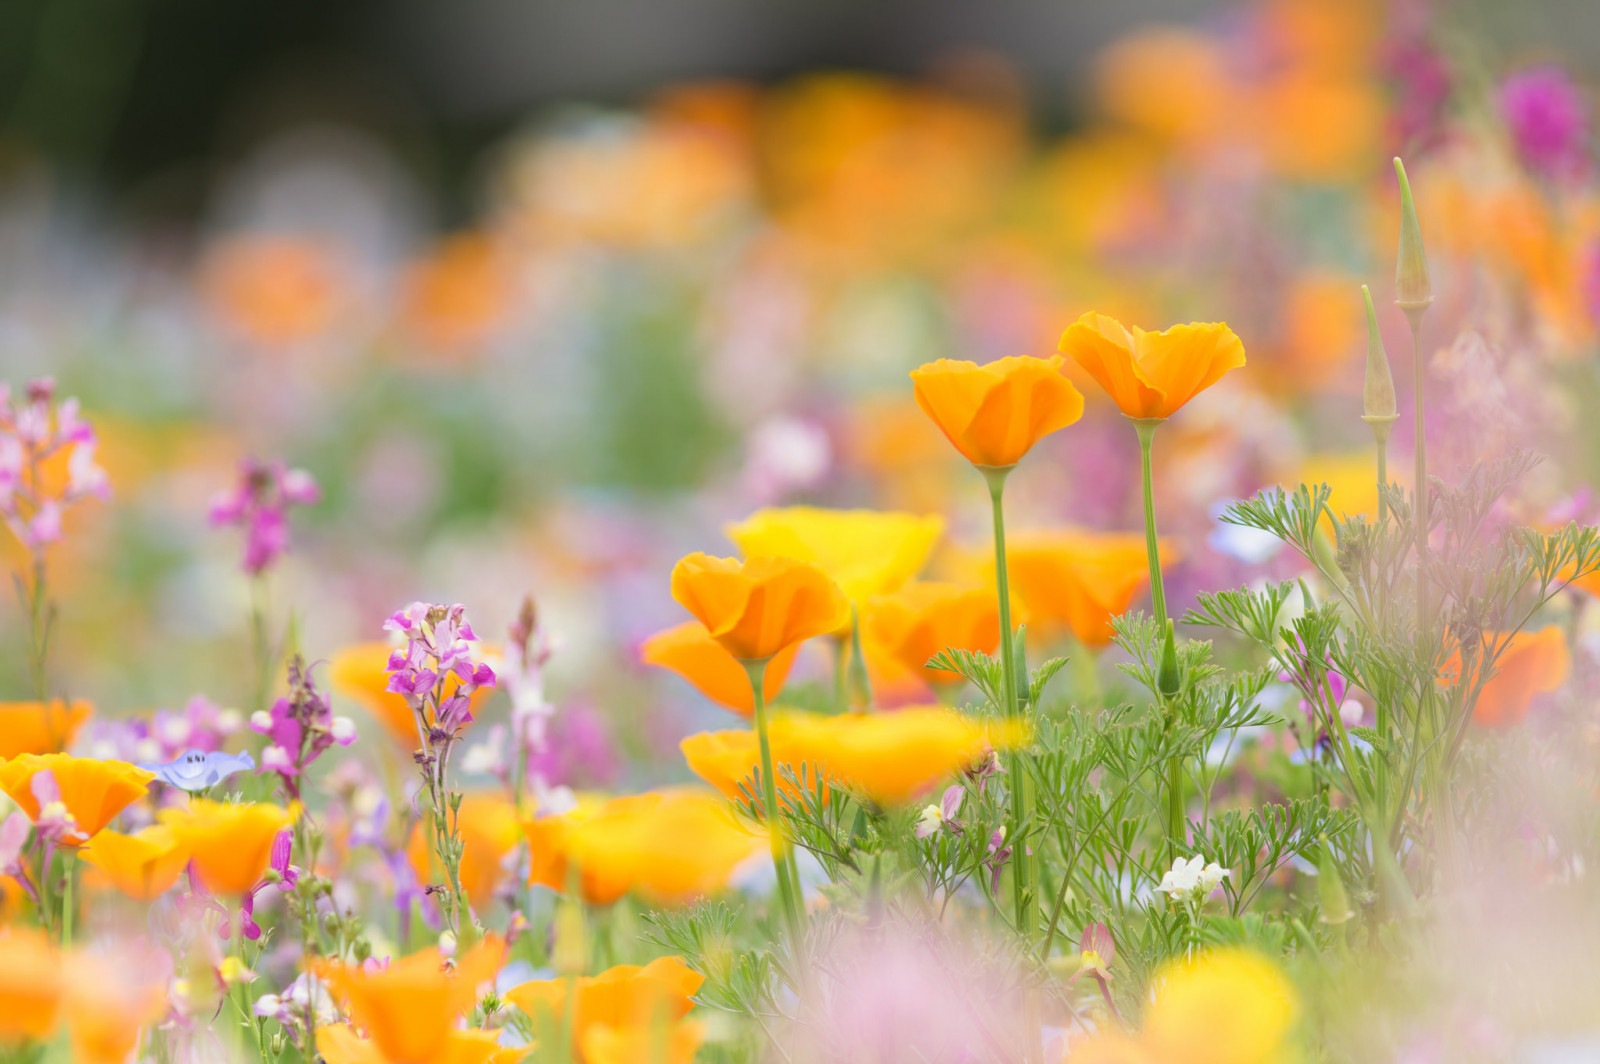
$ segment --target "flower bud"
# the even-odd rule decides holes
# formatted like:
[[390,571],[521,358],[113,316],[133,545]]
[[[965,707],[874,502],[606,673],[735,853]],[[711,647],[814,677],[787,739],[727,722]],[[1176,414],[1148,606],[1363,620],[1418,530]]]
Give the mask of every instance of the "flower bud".
[[1378,326],[1374,307],[1368,286],[1363,285],[1362,289],[1368,325],[1368,344],[1363,395],[1363,419],[1369,423],[1382,441],[1387,438],[1389,427],[1398,415],[1396,395],[1391,371]]
[[1161,694],[1169,698],[1175,696],[1181,688],[1181,675],[1175,649],[1175,628],[1173,620],[1169,618],[1166,622],[1164,644],[1157,679],[1157,686]]
[[1401,190],[1401,228],[1396,280],[1396,304],[1408,312],[1420,312],[1432,303],[1433,298],[1427,264],[1418,220],[1408,179],[1401,159],[1395,156],[1394,163]]

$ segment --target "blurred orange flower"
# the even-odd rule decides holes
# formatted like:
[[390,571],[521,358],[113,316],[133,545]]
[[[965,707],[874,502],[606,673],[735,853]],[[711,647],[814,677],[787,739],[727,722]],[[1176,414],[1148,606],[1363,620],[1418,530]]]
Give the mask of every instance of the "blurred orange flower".
[[945,521],[940,516],[860,510],[833,510],[804,506],[761,509],[741,522],[724,527],[725,533],[747,558],[780,557],[816,564],[851,601],[860,603],[870,596],[894,591],[919,573],[942,533]]
[[81,849],[81,857],[97,870],[106,882],[122,893],[137,900],[150,901],[162,894],[173,885],[189,860],[188,850],[181,846],[169,825],[151,825],[131,835],[102,830]]
[[1229,371],[1246,365],[1242,341],[1223,323],[1195,323],[1173,326],[1160,333],[1149,333],[1135,327],[1131,331],[1110,317],[1089,311],[1065,330],[1059,348],[1070,356],[1101,385],[1125,415],[1135,419],[1167,418]]
[[[687,967],[679,957],[662,957],[645,966],[617,965],[594,977],[584,977],[571,981],[577,996],[573,1014],[573,1041],[581,1050],[585,1064],[608,1064],[613,1060],[639,1061],[649,1056],[616,1057],[613,1051],[621,1045],[632,1044],[634,1033],[652,1034],[653,1024],[678,1022],[694,1007],[690,998],[703,984],[705,978]],[[559,1023],[566,1012],[569,982],[566,978],[525,982],[507,991],[504,996],[536,1022]],[[674,1035],[672,1062],[680,1059],[676,1045],[679,1037],[693,1037],[693,1030],[686,1036]],[[592,1043],[594,1032],[604,1029],[614,1034]],[[590,1043],[601,1052],[591,1056]]]
[[322,333],[331,325],[345,298],[334,256],[328,248],[314,240],[294,236],[260,235],[232,238],[209,254],[203,269],[203,287],[225,319],[254,339],[267,344],[285,344],[305,340]]
[[[1112,635],[1111,618],[1126,611],[1136,596],[1148,585],[1149,573],[1145,536],[1130,532],[1098,532],[1068,528],[1056,530],[1025,531],[1014,534],[1007,542],[1008,575],[1030,624],[1064,626],[1085,645],[1095,649],[1109,644]],[[1163,567],[1176,560],[1177,553],[1172,543],[1162,539],[1160,545]]]
[[61,956],[43,931],[19,926],[0,927],[0,1045],[23,1040],[38,1040],[44,1038],[54,1029],[64,987]]
[[[430,1060],[430,1064],[514,1064],[528,1054],[529,1046],[503,1046],[499,1044],[500,1029],[451,1029],[441,1046]],[[410,1064],[386,1056],[375,1039],[364,1039],[347,1025],[318,1027],[316,1038],[318,1054],[329,1064]]]
[[[1519,632],[1513,635],[1498,660],[1496,672],[1485,682],[1473,712],[1473,723],[1488,728],[1508,728],[1520,723],[1526,716],[1535,698],[1560,688],[1570,676],[1571,658],[1565,635],[1560,626],[1552,625],[1535,632]],[[1460,671],[1459,651],[1446,668],[1447,672]],[[1500,635],[1485,637],[1498,643],[1504,636]]]
[[610,904],[633,889],[658,902],[677,903],[722,889],[737,866],[766,847],[763,834],[737,822],[725,803],[707,792],[693,789],[672,789],[616,798],[600,803],[592,803],[561,815],[537,818],[524,824],[532,856],[530,883],[566,892],[570,867],[575,864],[580,873],[583,898],[591,904]]
[[0,763],[0,787],[34,822],[40,818],[40,807],[32,789],[33,778],[39,772],[49,770],[60,793],[60,800],[75,821],[77,836],[62,839],[64,845],[80,845],[99,832],[127,806],[145,794],[155,774],[125,762],[72,757],[65,754],[23,754]]
[[742,661],[763,661],[806,639],[837,631],[850,623],[849,603],[834,582],[815,564],[777,557],[756,557],[743,562],[696,553],[679,560],[671,576],[672,597],[698,619],[730,654]]
[[705,1037],[704,1027],[695,1021],[683,1020],[659,1029],[653,1025],[621,1027],[598,1024],[591,1025],[581,1035],[579,1046],[584,1064],[636,1064],[647,1061],[651,1064],[691,1064]]
[[63,998],[63,1016],[76,1064],[124,1064],[130,1058],[146,1025],[159,1020],[167,1011],[165,957],[126,948],[102,952],[81,951],[67,955],[64,971],[66,989]]
[[[691,620],[649,636],[641,646],[640,655],[644,663],[669,669],[685,679],[709,699],[747,718],[753,714],[753,698],[751,685],[743,665],[716,641],[700,621]],[[764,696],[769,705],[780,693],[801,644],[797,643],[775,655],[767,667],[763,683]]]
[[[334,690],[360,704],[400,743],[410,748],[418,743],[418,735],[415,714],[402,695],[385,690],[390,678],[385,668],[395,647],[384,641],[371,641],[351,645],[334,654],[330,663],[330,682]],[[475,718],[481,711],[482,703],[492,692],[492,688],[477,688],[470,697],[471,708]],[[446,696],[456,689],[459,682],[452,676],[446,683]]]
[[92,705],[84,700],[73,700],[69,704],[57,699],[47,704],[37,701],[0,702],[0,758],[11,758],[23,754],[44,754],[61,752],[71,745],[79,730],[92,714]]
[[242,894],[260,880],[270,862],[272,845],[277,834],[290,826],[293,818],[285,808],[265,803],[226,803],[208,800],[199,800],[161,812],[161,822],[172,830],[178,845],[190,853],[194,869],[206,890],[216,894]]
[[481,344],[505,314],[511,295],[507,265],[492,241],[481,233],[466,233],[444,240],[430,256],[410,266],[403,282],[404,317],[411,332],[428,348],[452,353],[469,350]]
[[1048,358],[1019,356],[1003,358],[980,366],[974,362],[940,359],[911,371],[917,403],[963,456],[979,467],[1006,468],[1015,465],[1042,437],[1075,423],[1083,413],[1083,396],[1060,371],[1064,361],[1059,355]]
[[[460,1017],[476,1005],[479,987],[493,979],[506,952],[502,940],[491,935],[460,956],[449,970],[437,948],[428,948],[377,969],[334,962],[318,963],[315,970],[347,1010],[355,1024],[367,1031],[382,1060],[394,1064],[430,1064],[438,1060],[482,1061],[472,1046],[450,1047]],[[334,1049],[351,1051],[348,1035],[329,1035]]]
[[[466,793],[461,804],[458,824],[464,848],[459,870],[461,884],[473,906],[481,911],[489,903],[508,874],[502,863],[521,838],[521,831],[515,806],[498,793]],[[429,836],[421,822],[413,826],[407,849],[408,860],[421,882],[444,883],[444,872],[438,868]]]
[[865,635],[897,662],[928,680],[943,683],[961,682],[959,674],[927,667],[928,660],[947,647],[993,654],[1000,637],[997,595],[992,588],[968,587],[947,583],[925,582],[910,584],[895,593],[872,600],[866,608],[862,621]]
[[[691,735],[680,741],[680,748],[691,771],[731,800],[742,802],[746,799],[739,785],[749,780],[760,765],[757,732],[747,729],[732,729]],[[795,738],[804,731],[806,716],[780,710],[773,713],[768,726],[769,745],[774,765],[790,765],[799,776],[806,759]],[[775,786],[793,796],[796,790],[779,771],[775,779]],[[751,791],[759,798],[759,787]]]

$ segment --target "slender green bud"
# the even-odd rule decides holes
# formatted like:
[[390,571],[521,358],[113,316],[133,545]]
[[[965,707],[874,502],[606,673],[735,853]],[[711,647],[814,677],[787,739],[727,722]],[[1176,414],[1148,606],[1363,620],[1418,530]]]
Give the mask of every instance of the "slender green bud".
[[1347,893],[1326,837],[1321,840],[1318,873],[1318,896],[1321,921],[1333,925],[1344,923],[1353,917],[1354,913],[1349,902]]
[[1168,698],[1175,697],[1181,688],[1181,675],[1175,649],[1175,629],[1173,620],[1169,618],[1166,622],[1161,662],[1157,678],[1157,685],[1161,694]]
[[1392,423],[1398,416],[1397,399],[1391,371],[1378,326],[1374,305],[1368,287],[1364,284],[1361,288],[1364,301],[1368,327],[1368,343],[1363,394],[1363,418],[1372,426],[1381,443],[1386,440]]
[[1408,179],[1401,159],[1395,156],[1394,163],[1401,190],[1402,203],[1401,226],[1396,281],[1396,304],[1409,312],[1422,310],[1432,303],[1433,297],[1420,228]]

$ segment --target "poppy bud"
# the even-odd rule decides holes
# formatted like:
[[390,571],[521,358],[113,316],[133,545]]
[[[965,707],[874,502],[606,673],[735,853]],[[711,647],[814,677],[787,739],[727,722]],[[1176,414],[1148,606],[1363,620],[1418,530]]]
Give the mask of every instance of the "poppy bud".
[[1401,190],[1401,229],[1396,280],[1396,304],[1409,313],[1421,311],[1432,303],[1433,298],[1427,264],[1418,220],[1408,179],[1401,159],[1395,156],[1394,163]]
[[1363,419],[1369,423],[1381,442],[1387,439],[1390,427],[1398,415],[1396,396],[1392,375],[1379,330],[1374,307],[1368,286],[1363,285],[1362,290],[1368,325],[1368,344],[1363,395]]
[[1181,688],[1181,676],[1175,649],[1175,631],[1174,622],[1170,618],[1166,620],[1165,637],[1160,666],[1157,678],[1158,689],[1163,696],[1170,698],[1176,695]]

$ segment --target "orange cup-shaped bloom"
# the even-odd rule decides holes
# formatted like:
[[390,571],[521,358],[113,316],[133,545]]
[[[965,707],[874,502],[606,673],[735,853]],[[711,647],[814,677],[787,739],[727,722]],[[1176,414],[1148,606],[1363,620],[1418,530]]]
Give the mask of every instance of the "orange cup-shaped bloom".
[[1535,698],[1555,690],[1565,683],[1570,673],[1570,653],[1565,635],[1559,626],[1552,625],[1535,632],[1520,632],[1513,636],[1498,659],[1496,672],[1485,683],[1473,711],[1473,723],[1483,727],[1502,728],[1514,726],[1525,718]]
[[450,1043],[460,1017],[475,1006],[480,986],[492,980],[504,956],[504,942],[491,935],[457,958],[453,973],[445,970],[443,957],[436,948],[426,949],[376,970],[330,962],[317,965],[317,971],[357,1025],[367,1031],[382,1060],[394,1064],[426,1064],[451,1058]]
[[964,457],[979,467],[1007,468],[1016,464],[1044,436],[1075,423],[1083,413],[1084,397],[1060,371],[1065,359],[1015,356],[980,365],[973,362],[943,359],[928,363],[911,372],[917,403]]
[[[579,978],[571,982],[577,996],[573,1012],[572,1036],[579,1048],[597,1027],[619,1031],[650,1031],[653,1024],[677,1022],[693,1008],[691,998],[705,980],[676,957],[662,957],[644,966],[618,965],[594,977]],[[569,980],[554,979],[526,982],[508,990],[504,996],[537,1023],[560,1023],[566,1012]],[[586,1048],[582,1054],[586,1064],[597,1064],[612,1057],[591,1057]],[[624,1059],[648,1060],[649,1056]]]
[[1174,326],[1160,333],[1148,333],[1136,327],[1130,330],[1108,316],[1089,312],[1067,328],[1059,346],[1096,380],[1126,416],[1136,419],[1165,419],[1231,370],[1246,365],[1242,341],[1223,323],[1194,323]]
[[[502,862],[521,839],[521,829],[515,806],[501,795],[493,793],[471,793],[463,796],[458,821],[463,849],[459,871],[461,884],[473,906],[481,910],[492,900],[507,874]],[[407,850],[408,860],[421,882],[444,883],[444,872],[436,864],[430,834],[419,821],[413,827]]]
[[709,630],[712,637],[735,658],[744,661],[763,661],[809,638],[837,631],[850,623],[850,605],[837,586],[816,564],[779,557],[756,557],[743,562],[696,553],[679,560],[671,576],[672,596]]
[[83,700],[73,700],[70,704],[58,699],[47,703],[38,701],[0,702],[0,758],[11,758],[23,754],[43,754],[59,752],[70,746],[80,728],[92,714],[92,704]]
[[81,849],[81,857],[97,870],[101,877],[118,891],[136,900],[149,901],[161,895],[175,883],[189,859],[188,850],[179,844],[173,831],[166,825],[151,825],[132,835],[102,830]]
[[746,557],[783,557],[817,564],[850,600],[860,603],[868,597],[895,591],[920,572],[943,531],[944,521],[940,516],[866,510],[835,510],[802,506],[761,509],[743,521],[726,527],[725,532]]
[[[350,645],[331,658],[330,683],[336,691],[360,704],[400,743],[414,748],[418,740],[415,714],[403,696],[386,690],[389,678],[386,666],[395,647],[387,642],[372,641]],[[478,688],[470,697],[472,713],[476,716],[481,712],[482,703],[492,692],[492,688]],[[454,691],[457,682],[452,678],[446,682],[446,696]]]
[[[1063,626],[1088,647],[1099,648],[1109,644],[1112,634],[1111,619],[1127,610],[1136,596],[1148,586],[1149,571],[1145,537],[1138,533],[1098,532],[1070,529],[1015,533],[1007,544],[1008,576],[1031,624]],[[1163,566],[1176,559],[1175,547],[1163,540],[1159,545]]]
[[125,762],[72,757],[65,754],[23,754],[0,763],[0,789],[10,796],[32,820],[39,820],[40,808],[32,786],[35,774],[50,771],[60,794],[60,801],[76,822],[77,836],[62,839],[65,844],[80,845],[99,832],[123,809],[146,793],[149,784],[155,777],[153,773]]
[[[746,796],[740,785],[745,784],[753,796],[760,798],[760,789],[749,783],[760,764],[757,732],[747,729],[697,733],[680,741],[680,748],[691,771],[731,800],[743,802]],[[778,789],[794,796],[796,789],[785,777],[779,766],[788,765],[796,776],[810,782],[810,772],[805,768],[806,760],[805,751],[797,740],[805,735],[811,717],[779,710],[768,723],[769,747],[775,769],[775,783]]]
[[[667,668],[687,680],[709,699],[747,718],[753,714],[752,688],[744,666],[713,638],[706,626],[694,619],[655,634],[646,639],[640,649],[641,660],[647,664]],[[769,705],[780,693],[801,644],[796,643],[775,655],[768,665],[764,677],[764,696]]]
[[[451,1029],[430,1064],[515,1064],[526,1056],[529,1050],[528,1046],[503,1046],[499,1044],[500,1029]],[[403,1064],[387,1057],[375,1040],[363,1038],[348,1026],[334,1025],[318,1028],[316,1038],[317,1052],[327,1064]]]
[[18,926],[0,927],[0,1046],[25,1040],[39,1040],[49,1035],[56,1023],[64,986],[62,958],[43,931]]
[[261,803],[230,803],[202,800],[164,811],[160,820],[171,829],[178,844],[189,852],[195,871],[206,891],[218,894],[243,894],[260,880],[270,862],[272,845],[277,834],[290,826],[292,819],[288,811],[278,806]]
[[1000,641],[998,597],[993,588],[976,588],[944,583],[927,582],[910,584],[893,594],[875,599],[865,609],[862,621],[866,638],[904,667],[933,682],[950,683],[962,680],[959,674],[926,666],[929,660],[947,647],[993,654]]
[[529,882],[565,892],[570,868],[577,865],[583,897],[592,904],[610,904],[632,890],[660,903],[679,903],[724,889],[736,867],[767,846],[762,834],[737,822],[721,798],[697,789],[672,789],[616,798],[557,816],[539,818],[525,824],[532,858]]

